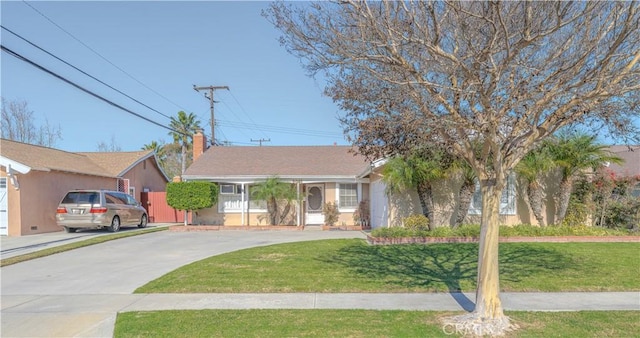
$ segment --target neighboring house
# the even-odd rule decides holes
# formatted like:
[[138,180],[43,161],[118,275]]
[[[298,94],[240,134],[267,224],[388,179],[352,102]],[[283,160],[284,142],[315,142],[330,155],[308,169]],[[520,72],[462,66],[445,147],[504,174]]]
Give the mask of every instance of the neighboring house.
[[104,189],[124,191],[133,195],[138,201],[142,191],[164,191],[168,180],[158,165],[153,151],[89,153],[77,153],[1,139],[0,140],[0,235],[17,236],[63,230],[56,225],[55,215],[57,206],[68,190],[77,189]]
[[354,225],[353,214],[361,201],[369,197],[369,179],[370,165],[363,157],[350,152],[351,147],[343,146],[258,146],[254,147],[230,146],[212,147],[205,151],[206,139],[199,133],[194,136],[194,161],[182,177],[184,181],[208,181],[218,183],[220,190],[218,203],[211,208],[199,210],[194,214],[193,223],[198,224],[225,225],[269,225],[265,204],[251,200],[250,187],[276,175],[281,181],[295,185],[298,197],[294,204],[292,216],[286,223],[290,225],[324,225],[323,205],[328,202],[336,202],[340,212],[338,224]]
[[[624,160],[624,164],[620,165],[613,163],[610,164],[609,169],[618,177],[637,177],[640,181],[640,145],[629,146],[623,145],[617,145],[607,148],[610,152],[620,157]],[[632,193],[635,197],[640,197],[640,183],[638,183]]]

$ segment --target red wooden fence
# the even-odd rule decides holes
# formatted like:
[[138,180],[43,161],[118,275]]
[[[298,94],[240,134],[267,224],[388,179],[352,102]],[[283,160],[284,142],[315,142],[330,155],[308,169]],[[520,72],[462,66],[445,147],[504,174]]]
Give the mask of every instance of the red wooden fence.
[[[166,201],[166,192],[141,192],[141,203],[147,211],[149,218],[149,222],[154,223],[173,223],[175,222],[180,223],[184,222],[184,212],[176,210],[169,206]],[[189,223],[191,223],[191,214],[189,214]]]

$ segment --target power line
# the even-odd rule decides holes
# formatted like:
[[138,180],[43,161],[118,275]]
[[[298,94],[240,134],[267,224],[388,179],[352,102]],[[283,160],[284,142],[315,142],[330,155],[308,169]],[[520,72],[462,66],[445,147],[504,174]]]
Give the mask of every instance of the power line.
[[158,92],[148,86],[124,70],[116,65],[86,44],[69,32],[67,31],[51,19],[30,4],[24,0],[22,2],[31,8],[51,23],[75,40],[108,63],[114,67],[119,70],[130,78],[138,83],[158,96],[182,110],[187,110]]
[[128,113],[144,120],[155,125],[166,129],[171,131],[183,135],[187,135],[183,133],[161,124],[146,117],[130,110],[83,87],[48,69],[27,58],[16,52],[0,44],[1,49],[5,52],[12,56],[16,57],[18,59],[28,63],[33,66],[75,87],[80,90],[105,102]]
[[227,127],[236,128],[258,130],[262,129],[278,133],[301,135],[332,138],[339,137],[343,137],[343,135],[338,133],[320,131],[316,130],[312,130],[295,128],[276,126],[253,124],[244,123],[231,121],[216,120],[218,125]]
[[170,119],[171,117],[145,104],[121,91],[108,84],[80,69],[44,49],[32,42],[0,24],[0,27],[5,30],[36,48],[74,69],[91,78],[96,81],[121,94],[139,104],[165,117]]
[[[248,118],[250,123],[255,124],[256,124],[254,120],[251,117],[246,111],[242,105],[232,92],[229,92],[229,93],[233,99],[247,118]],[[260,130],[262,133],[264,138],[267,138],[268,136],[264,131]],[[231,108],[223,101],[223,102],[231,111]]]

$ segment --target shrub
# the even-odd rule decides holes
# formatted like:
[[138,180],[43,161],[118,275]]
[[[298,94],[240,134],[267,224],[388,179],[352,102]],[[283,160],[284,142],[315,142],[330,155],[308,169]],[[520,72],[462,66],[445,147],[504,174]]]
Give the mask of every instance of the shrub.
[[403,224],[405,228],[413,230],[428,230],[429,228],[429,221],[427,217],[421,214],[414,214],[403,219]]
[[185,182],[171,182],[166,185],[166,193],[167,204],[178,210],[197,210],[211,207],[213,204],[217,203],[218,193],[218,188],[215,183],[194,181],[189,181]]
[[323,212],[325,216],[325,224],[329,225],[330,226],[334,226],[337,222],[338,221],[340,212],[339,212],[337,204],[334,202],[329,202],[324,204],[323,208]]

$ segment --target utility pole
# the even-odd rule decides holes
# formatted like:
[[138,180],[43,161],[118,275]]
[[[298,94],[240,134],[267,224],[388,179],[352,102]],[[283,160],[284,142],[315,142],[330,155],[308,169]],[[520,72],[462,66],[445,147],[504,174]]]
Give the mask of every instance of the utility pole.
[[257,140],[251,139],[251,142],[259,142],[259,146],[262,146],[262,143],[265,142],[270,142],[270,138],[268,139],[262,139],[262,138]]
[[215,139],[214,128],[215,124],[214,115],[214,103],[217,101],[214,101],[214,90],[224,89],[229,90],[229,86],[212,86],[198,87],[195,85],[193,85],[194,90],[198,92],[201,90],[209,90],[208,97],[206,91],[204,95],[210,101],[211,121],[210,126],[211,124],[211,145],[215,145]]

